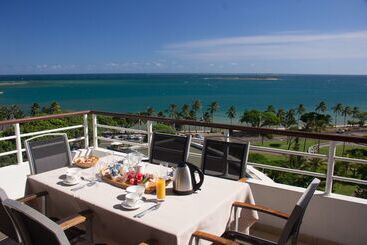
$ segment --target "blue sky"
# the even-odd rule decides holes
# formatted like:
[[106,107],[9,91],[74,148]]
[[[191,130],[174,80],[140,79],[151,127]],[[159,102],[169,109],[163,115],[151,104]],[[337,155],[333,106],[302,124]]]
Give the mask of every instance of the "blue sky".
[[246,0],[219,1],[213,0],[165,0],[104,1],[98,0],[43,0],[2,0],[0,4],[0,74],[84,73],[145,72],[165,72],[268,73],[367,74],[367,0],[362,0]]

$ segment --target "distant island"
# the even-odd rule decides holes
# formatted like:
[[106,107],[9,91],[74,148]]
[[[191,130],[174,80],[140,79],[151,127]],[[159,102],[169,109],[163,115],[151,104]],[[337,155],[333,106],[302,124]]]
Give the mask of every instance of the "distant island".
[[223,80],[280,80],[280,78],[279,77],[269,76],[250,76],[252,77],[245,76],[247,77],[241,76],[219,76],[215,77],[208,77],[203,79]]
[[0,86],[11,86],[20,85],[24,85],[28,83],[29,82],[0,82]]

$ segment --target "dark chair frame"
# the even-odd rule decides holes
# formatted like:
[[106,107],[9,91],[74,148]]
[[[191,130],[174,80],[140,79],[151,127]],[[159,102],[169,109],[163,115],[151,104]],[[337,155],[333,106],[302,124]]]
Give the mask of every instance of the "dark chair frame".
[[[188,162],[188,160],[190,152],[191,139],[191,135],[185,136],[174,135],[158,133],[153,133],[151,142],[150,146],[149,157],[149,162],[152,163],[158,164],[159,162],[156,161],[156,160],[164,162],[168,162],[167,161],[153,158],[153,153],[155,149],[156,143],[156,137],[160,135],[166,136],[166,137],[183,139],[185,140],[184,147],[184,155],[182,161],[183,162]],[[180,163],[175,163],[178,164]]]
[[[63,138],[67,152],[66,152],[69,164],[70,167],[72,164],[72,158],[68,138],[66,133],[53,133],[51,134],[45,134],[33,137],[24,141],[25,146],[28,159],[30,167],[30,171],[32,175],[35,174],[37,174],[34,157],[33,158],[32,152],[31,145],[30,145],[33,140],[45,137],[63,137]],[[47,141],[44,142],[47,143]]]
[[82,211],[77,214],[55,222],[36,210],[16,200],[7,199],[2,202],[6,210],[11,217],[12,221],[17,232],[21,240],[22,244],[27,245],[33,245],[28,232],[23,222],[19,217],[16,212],[22,213],[24,215],[33,220],[42,226],[55,236],[58,241],[60,245],[69,245],[70,243],[65,233],[66,230],[74,227],[83,223],[87,224],[86,225],[86,235],[88,244],[93,244],[92,223],[92,219],[93,215],[92,211],[88,210]]
[[[0,189],[0,209],[3,209],[4,213],[1,214],[7,216],[1,218],[1,222],[5,222],[7,226],[8,231],[2,230],[0,230],[2,232],[9,238],[6,239],[16,242],[20,243],[20,236],[17,231],[15,227],[12,219],[5,209],[3,205],[3,201],[9,199],[5,191],[1,188]],[[43,212],[45,212],[46,198],[48,194],[46,191],[42,191],[44,192],[40,192],[32,194],[27,195],[21,198],[20,198],[16,200],[23,203],[27,203],[35,200],[39,198],[42,198],[42,206]]]
[[207,164],[208,164],[206,160],[208,149],[207,150],[208,142],[216,142],[224,145],[225,147],[225,151],[223,152],[223,156],[222,160],[224,165],[226,169],[222,176],[214,175],[213,176],[226,178],[226,175],[228,171],[228,166],[229,168],[228,161],[231,159],[228,159],[228,154],[229,148],[231,145],[242,146],[242,156],[239,162],[240,162],[240,170],[239,179],[246,177],[247,177],[246,172],[249,153],[250,146],[250,142],[245,142],[241,143],[237,142],[232,142],[224,140],[218,140],[207,138],[205,138],[204,141],[202,153],[202,157],[201,164],[203,173],[206,174],[206,168]]
[[202,231],[197,231],[193,233],[193,237],[197,239],[202,239],[214,242],[216,244],[228,245],[229,244],[239,244],[236,240],[252,244],[271,245],[285,245],[291,239],[292,244],[296,245],[298,240],[299,232],[306,209],[316,190],[320,183],[319,179],[315,178],[309,185],[296,204],[291,214],[290,215],[286,213],[276,210],[259,205],[257,205],[241,202],[236,202],[232,204],[235,209],[235,213],[237,208],[249,209],[272,215],[279,218],[287,220],[280,237],[278,241],[276,242],[271,241],[251,235],[249,235],[235,231],[227,230],[223,235],[223,237],[219,237],[209,233]]

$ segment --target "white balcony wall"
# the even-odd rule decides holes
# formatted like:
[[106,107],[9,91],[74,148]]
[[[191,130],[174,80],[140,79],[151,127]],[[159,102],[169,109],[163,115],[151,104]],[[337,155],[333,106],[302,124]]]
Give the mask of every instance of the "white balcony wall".
[[[367,200],[363,199],[335,194],[326,195],[322,192],[317,192],[310,203],[304,217],[300,233],[307,236],[307,240],[312,244],[322,244],[326,241],[330,241],[342,244],[354,245],[366,244],[367,238],[366,226],[367,222]],[[249,181],[256,203],[262,205],[288,213],[290,213],[299,198],[305,189],[292,186],[274,183],[266,183],[256,180],[250,179]],[[285,223],[282,219],[272,217],[269,215],[260,215],[260,224],[273,227],[282,228]]]
[[[306,235],[310,244],[322,244],[326,241],[331,241],[342,244],[365,244],[367,237],[366,227],[367,223],[367,200],[363,199],[333,194],[326,196],[321,192],[317,192],[310,204],[304,218],[300,231],[302,236]],[[270,207],[285,212],[290,213],[304,189],[292,186],[262,181],[254,179],[249,179],[249,183],[251,187],[256,203],[262,205]],[[0,168],[0,187],[5,189],[10,198],[18,198],[23,196],[25,192],[26,177],[29,173],[28,162],[17,165],[13,165]],[[275,227],[280,230],[283,226],[285,222],[280,219],[274,218],[268,215],[260,215],[260,219],[259,223],[268,226]],[[94,155],[103,156],[110,153],[108,150],[99,149],[96,151],[89,149],[72,152],[74,156],[80,156],[88,154],[92,151]]]

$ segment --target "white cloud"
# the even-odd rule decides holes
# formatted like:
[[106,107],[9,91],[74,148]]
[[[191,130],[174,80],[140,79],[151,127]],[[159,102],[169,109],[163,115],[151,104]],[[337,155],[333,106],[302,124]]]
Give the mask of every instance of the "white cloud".
[[191,60],[214,61],[230,61],[234,62],[257,59],[283,59],[288,60],[298,59],[302,60],[317,59],[336,59],[367,58],[367,31],[363,31],[336,33],[322,33],[324,34],[305,32],[286,32],[266,35],[244,36],[211,39],[195,40],[187,42],[170,44],[165,46],[161,51],[161,53],[179,58]]

